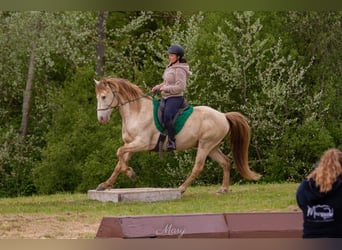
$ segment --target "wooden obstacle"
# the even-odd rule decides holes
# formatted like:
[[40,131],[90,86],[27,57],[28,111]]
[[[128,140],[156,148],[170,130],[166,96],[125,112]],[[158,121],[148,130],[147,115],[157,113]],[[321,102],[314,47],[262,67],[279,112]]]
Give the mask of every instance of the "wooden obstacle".
[[125,189],[108,189],[103,191],[89,190],[88,193],[88,198],[92,200],[96,200],[104,202],[132,202],[136,201],[143,202],[152,202],[166,200],[172,200],[181,198],[181,193],[178,189],[164,188],[127,188]]
[[162,215],[148,216],[131,216],[103,217],[97,233],[96,238],[188,238],[302,238],[302,225],[303,221],[301,212],[273,212],[271,213],[237,213],[205,214]]

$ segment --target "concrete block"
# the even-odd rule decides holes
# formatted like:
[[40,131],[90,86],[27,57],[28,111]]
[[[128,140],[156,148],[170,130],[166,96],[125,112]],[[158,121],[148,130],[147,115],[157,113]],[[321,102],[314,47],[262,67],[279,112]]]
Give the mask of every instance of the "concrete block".
[[138,202],[136,201],[143,202],[152,202],[166,200],[173,200],[181,198],[181,194],[178,189],[164,188],[128,188],[124,189],[109,189],[102,191],[88,190],[88,198],[91,200],[96,200],[104,202]]

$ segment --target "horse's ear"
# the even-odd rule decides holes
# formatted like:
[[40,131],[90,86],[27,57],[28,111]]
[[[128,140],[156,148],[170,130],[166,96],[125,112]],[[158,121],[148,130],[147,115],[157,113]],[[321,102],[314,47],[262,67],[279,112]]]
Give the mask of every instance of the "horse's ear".
[[97,86],[100,82],[99,80],[98,82],[95,78],[94,81]]

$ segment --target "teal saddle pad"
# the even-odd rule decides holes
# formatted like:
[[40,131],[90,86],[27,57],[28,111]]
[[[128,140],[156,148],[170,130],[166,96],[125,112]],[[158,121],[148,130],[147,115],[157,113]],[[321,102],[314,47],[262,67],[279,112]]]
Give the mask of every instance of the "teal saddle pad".
[[[178,116],[175,122],[175,129],[177,135],[180,132],[184,125],[186,121],[192,113],[193,111],[193,106],[191,105],[189,105],[189,107],[181,113]],[[155,98],[153,98],[153,110],[154,122],[157,129],[161,132],[165,131],[164,130],[163,126],[160,123],[158,119],[158,112],[159,100]]]

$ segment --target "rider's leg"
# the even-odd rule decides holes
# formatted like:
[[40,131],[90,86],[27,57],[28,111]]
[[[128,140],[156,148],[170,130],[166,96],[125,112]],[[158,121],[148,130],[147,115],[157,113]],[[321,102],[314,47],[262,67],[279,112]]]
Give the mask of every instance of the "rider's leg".
[[182,96],[178,96],[180,97],[171,97],[167,98],[165,102],[164,117],[163,116],[165,126],[168,131],[168,145],[167,149],[170,150],[174,150],[176,149],[176,145],[175,136],[176,135],[174,126],[173,121],[173,119],[178,110],[182,104],[184,100]]
[[174,124],[173,126],[172,121],[170,121],[165,124],[165,125],[168,131],[168,144],[167,149],[168,151],[173,150],[177,149],[176,148],[175,131]]

